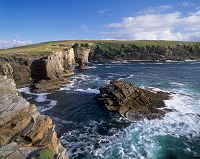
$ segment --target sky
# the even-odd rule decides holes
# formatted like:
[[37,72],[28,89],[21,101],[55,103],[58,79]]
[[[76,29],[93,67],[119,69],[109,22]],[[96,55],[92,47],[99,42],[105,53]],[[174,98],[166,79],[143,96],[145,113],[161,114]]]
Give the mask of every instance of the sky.
[[164,40],[187,41],[196,41],[200,42],[200,0],[130,0],[0,0],[0,49],[33,43],[62,40],[142,40]]

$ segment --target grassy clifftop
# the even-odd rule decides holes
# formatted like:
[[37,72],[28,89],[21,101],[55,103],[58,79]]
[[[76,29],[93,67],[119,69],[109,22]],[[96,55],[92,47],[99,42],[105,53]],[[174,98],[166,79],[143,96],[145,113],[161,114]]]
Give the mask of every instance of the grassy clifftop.
[[0,55],[3,54],[21,53],[24,53],[34,55],[42,55],[49,54],[53,51],[59,51],[67,48],[67,46],[63,46],[60,44],[69,44],[72,42],[60,41],[54,41],[50,42],[46,42],[34,44],[27,45],[16,47],[11,48],[7,49],[0,49]]
[[126,41],[106,40],[64,40],[62,41],[53,41],[34,44],[21,46],[8,49],[0,49],[0,55],[4,54],[21,53],[29,54],[35,56],[51,54],[54,51],[61,51],[71,47],[90,47],[91,51],[89,59],[91,61],[96,61],[100,60],[101,61],[105,59],[112,60],[132,60],[159,59],[166,56],[166,59],[171,59],[169,58],[175,59],[180,57],[184,59],[187,58],[200,58],[200,42],[173,41],[153,40]]

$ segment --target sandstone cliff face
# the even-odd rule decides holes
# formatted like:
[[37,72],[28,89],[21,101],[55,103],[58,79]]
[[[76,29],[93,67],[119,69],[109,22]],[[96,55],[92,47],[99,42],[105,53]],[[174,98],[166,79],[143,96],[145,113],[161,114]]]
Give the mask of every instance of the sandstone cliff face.
[[106,85],[100,88],[100,95],[98,98],[99,102],[104,105],[107,109],[111,111],[115,111],[119,112],[122,116],[125,116],[133,120],[142,120],[145,118],[150,119],[159,118],[164,116],[165,112],[162,110],[156,109],[158,108],[166,106],[165,105],[163,101],[164,99],[168,99],[169,98],[168,93],[160,92],[156,93],[156,94],[147,90],[140,89],[140,88],[134,85],[123,80],[112,80],[109,85]]
[[1,87],[0,96],[0,147],[1,147],[13,142],[16,142],[18,146],[25,147],[31,147],[42,148],[46,147],[52,150],[55,154],[59,154],[61,158],[67,158],[66,154],[66,150],[61,145],[54,130],[54,125],[51,118],[45,115],[40,115],[40,113],[36,111],[36,106],[31,104],[25,99],[18,95],[15,85],[14,81],[1,76],[0,79],[0,89]]
[[73,72],[71,69],[72,66],[74,62],[74,53],[72,48],[68,49],[70,50],[64,51],[56,51],[51,55],[34,60],[30,68],[31,68],[31,77],[34,79],[40,80],[44,79],[46,80],[59,78],[66,75],[73,74]]
[[89,69],[88,63],[90,51],[92,50],[87,46],[87,47],[78,46],[78,44],[76,47],[76,44],[74,48],[76,53],[75,60],[78,65],[77,67],[76,65],[76,68],[81,69]]
[[[9,63],[11,66],[12,71],[12,75],[15,81],[17,82],[26,79],[30,79],[30,78],[36,81],[42,80],[43,79],[45,80],[58,78],[63,76],[66,75],[72,74],[73,72],[71,68],[74,62],[74,53],[73,48],[69,48],[62,51],[56,51],[49,55],[37,56],[26,54],[19,54],[21,53],[13,54],[1,55],[0,58],[0,62],[3,64],[0,64],[0,71],[2,70],[1,68],[4,67],[5,63]],[[0,74],[5,75],[5,72]]]

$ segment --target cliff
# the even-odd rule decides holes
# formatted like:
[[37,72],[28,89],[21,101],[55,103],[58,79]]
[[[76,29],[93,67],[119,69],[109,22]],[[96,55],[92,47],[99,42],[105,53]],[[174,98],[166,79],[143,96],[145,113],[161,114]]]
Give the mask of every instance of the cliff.
[[73,72],[71,68],[74,62],[74,52],[72,48],[69,49],[61,51],[54,51],[50,54],[46,55],[38,56],[31,55],[26,53],[22,53],[6,54],[0,55],[0,62],[3,63],[9,63],[11,66],[13,70],[13,74],[12,75],[16,82],[24,79],[30,79],[30,78],[36,81],[42,80],[43,79],[47,80],[48,79],[53,79],[64,76],[65,75],[72,74]]
[[129,41],[125,42],[108,41],[104,42],[96,42],[91,52],[89,57],[89,61],[110,61],[137,60],[164,60],[162,61],[169,60],[181,60],[192,59],[190,60],[200,59],[200,43],[198,42],[184,42],[162,41],[135,41],[133,42]]
[[[5,76],[0,76],[0,135],[0,151],[0,156],[11,158],[14,153],[20,155],[19,150],[23,150],[27,153],[22,153],[24,158],[28,156],[30,152],[37,150],[38,152],[38,148],[42,148],[46,147],[53,151],[55,155],[60,156],[60,158],[67,159],[66,151],[64,147],[60,143],[54,130],[54,125],[51,118],[45,115],[40,115],[40,113],[36,111],[36,106],[31,104],[25,99],[20,96],[19,95],[16,89],[15,82],[11,79],[9,79]],[[14,157],[17,159],[15,155]]]
[[[61,51],[54,51],[50,54],[37,56],[25,53],[20,53],[6,54],[0,55],[0,74],[8,76],[14,79],[18,86],[28,85],[32,85],[38,83],[39,83],[36,87],[35,85],[37,91],[44,91],[61,87],[62,84],[70,81],[62,78],[60,78],[64,76],[73,74],[72,67],[75,62],[74,57],[74,53],[73,48],[69,48]],[[51,80],[51,82],[46,82],[44,85],[44,82],[41,83],[38,82],[42,80]],[[55,83],[54,85],[44,88],[44,86],[46,86],[50,83]]]

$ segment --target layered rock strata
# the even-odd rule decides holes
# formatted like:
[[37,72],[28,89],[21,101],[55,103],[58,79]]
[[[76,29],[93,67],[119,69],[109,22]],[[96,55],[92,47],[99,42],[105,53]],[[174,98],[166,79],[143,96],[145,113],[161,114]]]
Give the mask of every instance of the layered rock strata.
[[41,80],[46,80],[59,79],[59,78],[64,76],[73,74],[72,67],[73,64],[75,63],[74,54],[73,48],[69,48],[62,51],[54,51],[50,54],[46,55],[36,56],[28,54],[22,53],[8,54],[4,55],[0,55],[0,74],[9,76],[8,75],[14,79],[17,84],[22,84],[23,86],[26,82],[27,83],[31,84],[36,83]]
[[79,47],[75,50],[77,51],[76,63],[77,61],[78,65],[76,68],[83,69],[89,69],[88,62],[88,60],[89,54],[91,50],[88,48],[83,47]]
[[170,98],[168,93],[160,92],[154,93],[147,90],[142,89],[134,85],[123,80],[112,80],[109,85],[106,85],[100,88],[100,94],[98,98],[98,101],[105,106],[108,110],[112,111],[116,111],[120,113],[123,116],[125,116],[133,120],[141,120],[145,118],[149,119],[160,118],[164,116],[165,112],[165,111],[156,108],[166,107],[165,106],[164,101],[162,100]]
[[0,76],[0,89],[1,87],[0,96],[0,147],[1,147],[13,142],[16,142],[18,146],[23,147],[29,147],[42,148],[46,147],[53,151],[56,155],[60,155],[60,158],[67,159],[66,150],[61,144],[56,134],[54,129],[55,125],[53,123],[51,118],[45,115],[41,115],[36,109],[36,105],[31,105],[27,100],[20,96],[16,90],[15,84],[13,80]]

